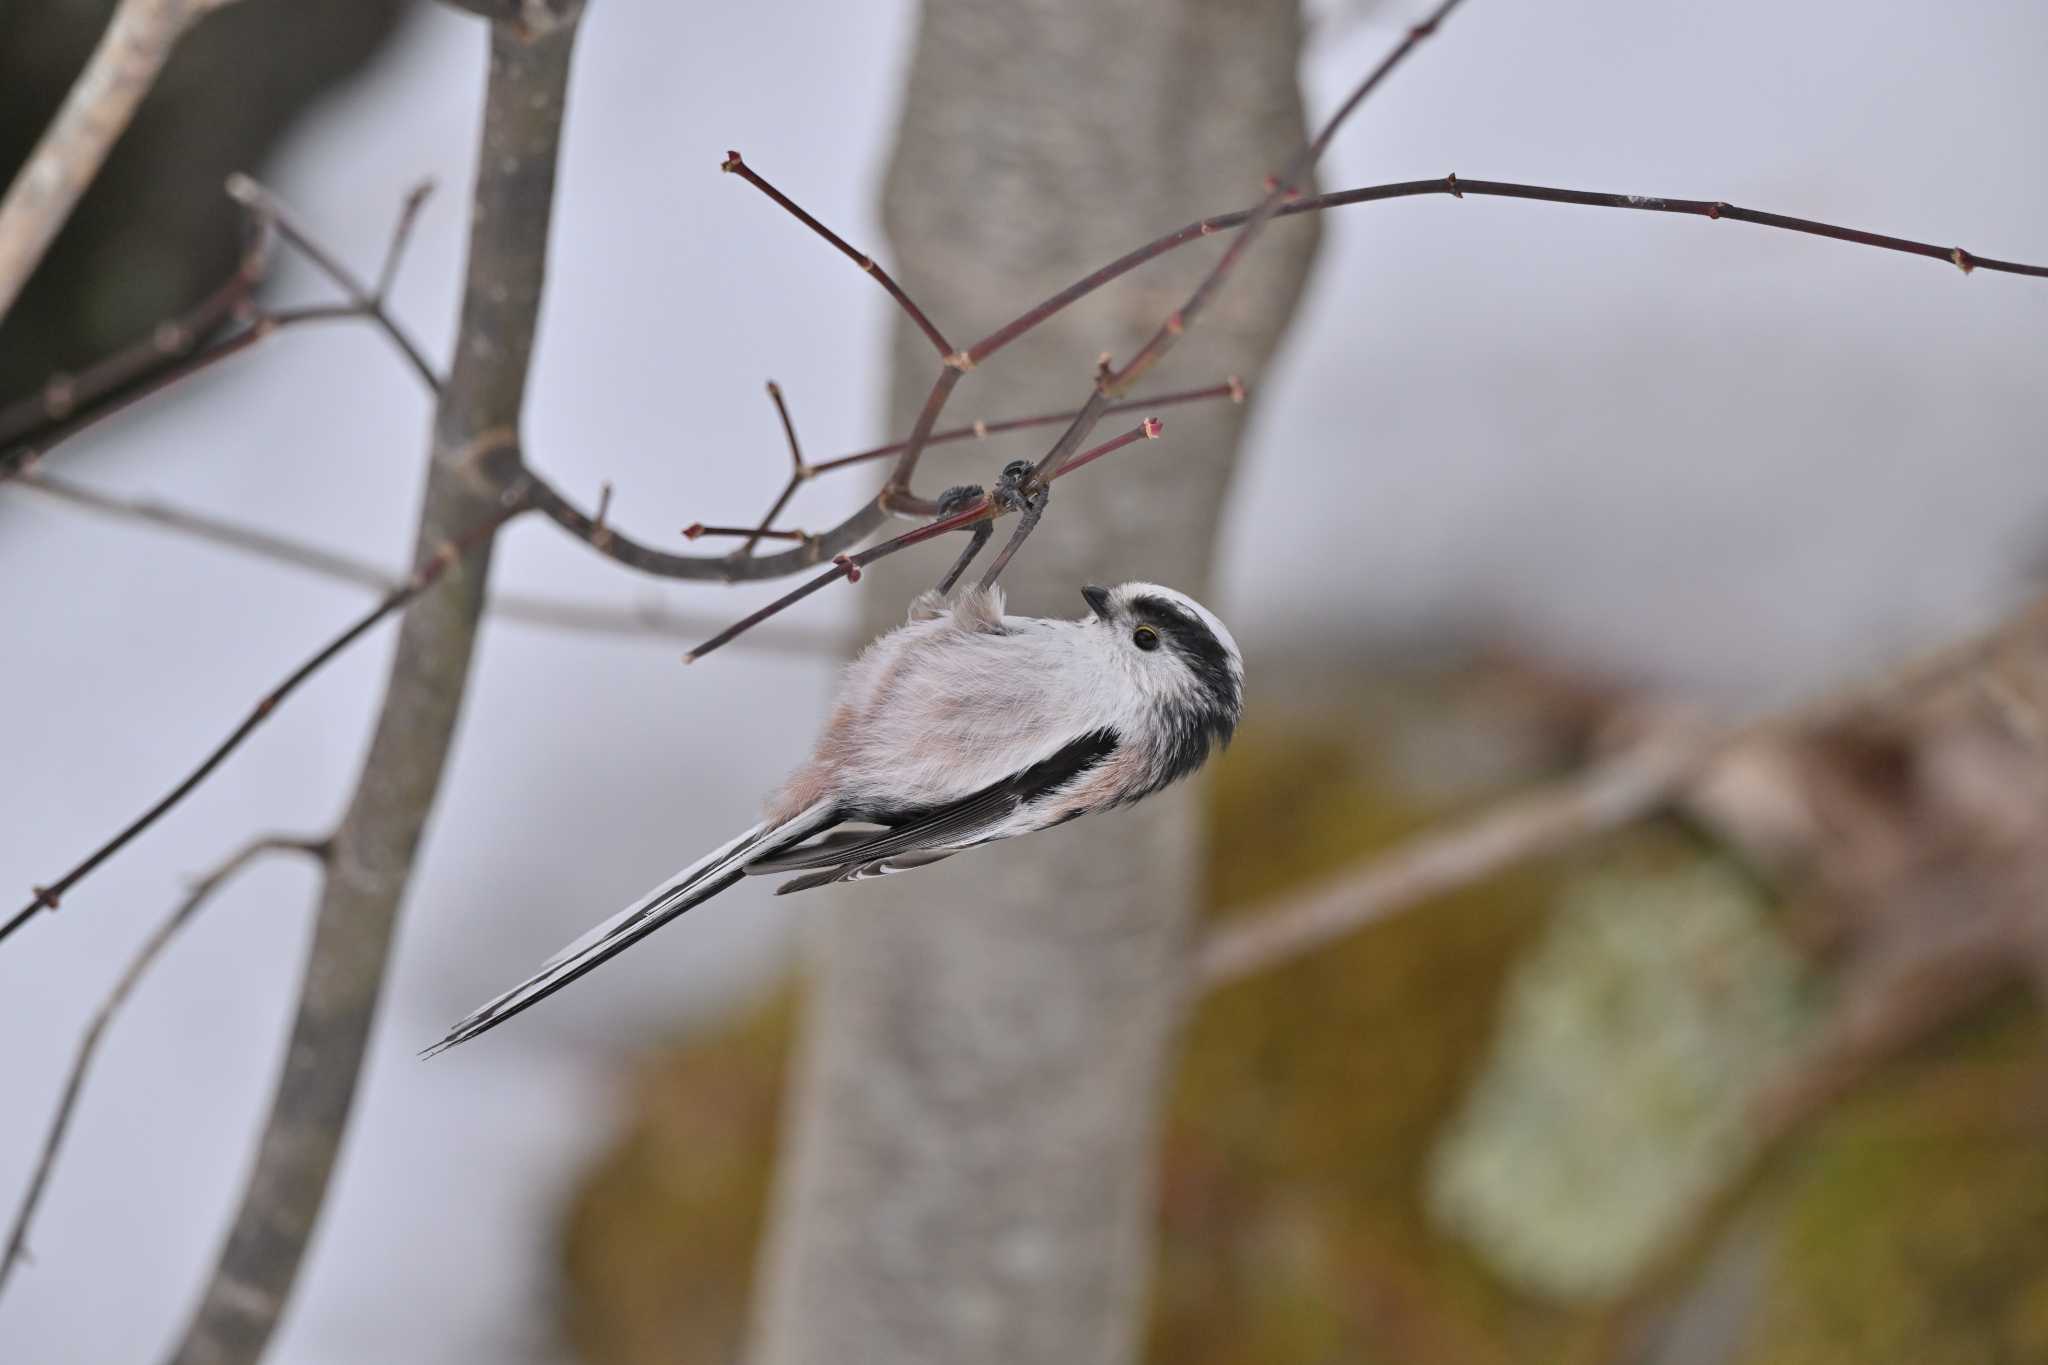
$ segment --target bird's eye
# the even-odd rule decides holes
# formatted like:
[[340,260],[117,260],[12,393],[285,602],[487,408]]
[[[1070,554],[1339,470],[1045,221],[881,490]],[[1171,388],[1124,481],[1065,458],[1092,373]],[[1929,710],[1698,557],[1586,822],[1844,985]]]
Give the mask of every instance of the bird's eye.
[[1149,651],[1155,650],[1159,646],[1160,640],[1158,632],[1150,626],[1140,626],[1135,631],[1132,638],[1134,643],[1140,650]]

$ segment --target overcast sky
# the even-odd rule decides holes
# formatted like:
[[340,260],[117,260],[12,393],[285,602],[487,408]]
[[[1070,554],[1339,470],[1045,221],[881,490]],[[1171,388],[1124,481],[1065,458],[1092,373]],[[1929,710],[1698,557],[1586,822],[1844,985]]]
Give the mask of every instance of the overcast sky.
[[[1305,314],[1260,402],[1227,540],[1222,610],[1248,644],[1382,650],[1432,637],[1495,638],[1719,699],[1785,695],[1959,631],[2016,594],[2048,514],[2041,448],[2048,285],[1722,223],[1471,199],[1402,201],[1333,214]],[[296,1363],[502,1359],[545,1339],[549,1220],[581,1157],[602,1144],[620,1049],[744,994],[785,958],[788,920],[751,887],[480,1046],[423,1067],[411,1055],[457,1015],[735,827],[808,742],[831,675],[829,662],[735,650],[684,673],[675,647],[490,629],[457,752],[420,867],[344,1167],[275,1359]],[[884,250],[872,203],[912,17],[905,4],[692,6],[601,0],[581,39],[529,433],[536,463],[584,497],[612,479],[617,523],[658,543],[692,520],[738,519],[766,505],[784,461],[761,380],[780,379],[814,455],[877,441],[884,300],[869,282],[716,167],[730,145],[856,242]],[[1680,6],[1474,0],[1340,138],[1324,179],[1332,186],[1445,174],[1720,199],[2024,258],[2048,259],[2048,189],[2038,179],[2048,10],[2017,0],[1948,7],[1894,0]],[[0,712],[0,881],[45,880],[163,791],[285,670],[362,606],[361,593],[6,491],[0,605],[16,657]],[[150,1359],[181,1326],[236,1197],[280,1049],[308,924],[311,875],[285,862],[246,875],[168,956],[111,1035],[36,1232],[37,1261],[0,1300],[0,1355],[38,1361]],[[402,367],[364,331],[287,337],[187,396],[147,406],[61,461],[96,486],[167,496],[399,565],[411,530],[428,407]],[[28,1170],[79,1026],[181,883],[256,829],[321,830],[335,819],[357,766],[390,648],[387,631],[322,675],[188,804],[0,952],[0,1204]],[[405,187],[424,174],[441,182],[399,285],[399,309],[440,354],[450,333],[483,60],[479,26],[428,8],[370,75],[317,110],[264,173],[341,250],[370,263]],[[523,590],[732,613],[764,594],[648,589],[538,523],[508,533],[500,581]],[[1318,111],[1385,48],[1398,4],[1326,28],[1305,74]],[[866,489],[858,482],[807,489],[796,522],[818,524]],[[845,593],[824,593],[805,619],[841,621]]]

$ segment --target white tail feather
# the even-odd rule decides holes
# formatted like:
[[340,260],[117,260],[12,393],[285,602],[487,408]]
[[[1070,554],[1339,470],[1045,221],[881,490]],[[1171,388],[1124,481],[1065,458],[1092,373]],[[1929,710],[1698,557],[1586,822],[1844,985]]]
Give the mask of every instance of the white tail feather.
[[801,840],[831,822],[830,805],[820,802],[779,825],[756,825],[668,879],[633,904],[592,929],[549,958],[538,973],[476,1009],[452,1027],[443,1040],[421,1053],[426,1058],[476,1037],[542,999],[641,938],[740,879],[745,861]]

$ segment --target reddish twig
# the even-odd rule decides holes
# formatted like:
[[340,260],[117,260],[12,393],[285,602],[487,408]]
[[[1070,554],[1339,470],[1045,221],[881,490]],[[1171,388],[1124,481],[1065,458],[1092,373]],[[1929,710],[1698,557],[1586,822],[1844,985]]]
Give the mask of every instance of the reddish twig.
[[[1233,376],[1223,383],[1200,388],[1128,400],[1112,404],[1103,411],[1105,416],[1142,409],[1156,410],[1191,402],[1225,399],[1241,404],[1247,399],[1247,388],[1241,380]],[[1074,420],[1077,409],[1062,412],[990,421],[978,420],[970,425],[931,433],[925,441],[926,448],[969,439],[984,439],[999,434]],[[814,476],[840,468],[901,454],[908,442],[895,442],[842,456],[810,466]]]
[[256,730],[296,689],[375,626],[400,611],[437,582],[469,552],[487,541],[504,523],[528,508],[522,485],[505,490],[498,512],[442,546],[416,569],[411,576],[289,674],[280,684],[261,697],[241,723],[164,796],[51,884],[34,886],[32,899],[0,928],[1,941],[43,909],[55,909],[68,891],[182,801]]
[[148,936],[94,1014],[81,1039],[33,1171],[0,1254],[0,1291],[14,1266],[27,1258],[28,1230],[49,1181],[92,1062],[104,1034],[114,1016],[170,942],[228,880],[264,853],[293,851],[324,859],[327,851],[320,841],[271,836],[251,842],[196,882],[168,917]]
[[877,281],[934,346],[941,357],[950,355],[954,348],[919,307],[884,269],[868,255],[857,250],[746,165],[738,151],[729,151],[720,169],[744,179],[854,262]]
[[[762,538],[792,539],[800,542],[808,538],[800,531],[778,531],[771,529],[802,484],[812,477],[813,471],[804,461],[792,419],[779,385],[771,379],[766,385],[766,391],[777,412],[791,460],[791,472],[782,490],[762,518],[758,530],[740,532],[748,538],[734,553],[741,557],[749,556]],[[685,530],[686,537],[693,540],[702,534],[723,534],[722,528],[709,528],[700,522]]]
[[[685,654],[685,663],[692,663],[725,645],[757,625],[839,579],[857,583],[867,564],[947,533],[997,519],[1004,513],[986,494],[972,505],[857,553],[837,555],[832,567],[714,636]],[[1048,482],[1137,441],[1159,437],[1164,426],[1156,419],[1149,419],[1131,431],[1073,458],[1050,476]]]
[[1165,356],[1186,329],[1190,328],[1285,201],[1299,193],[1312,170],[1344,121],[1360,106],[1389,74],[1447,19],[1464,0],[1442,0],[1428,17],[1409,31],[1327,119],[1314,139],[1303,149],[1249,215],[1235,239],[1181,307],[1171,313],[1125,366],[1098,381],[1098,389],[1119,397]]

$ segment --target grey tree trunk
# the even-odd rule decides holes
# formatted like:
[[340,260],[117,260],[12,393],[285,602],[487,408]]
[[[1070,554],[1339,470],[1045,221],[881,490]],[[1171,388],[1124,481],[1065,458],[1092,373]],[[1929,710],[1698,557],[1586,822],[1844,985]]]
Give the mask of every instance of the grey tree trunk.
[[[1197,805],[1185,788],[1143,805],[834,895],[816,910],[817,968],[754,1325],[756,1365],[928,1362],[1081,1365],[1130,1360],[1139,1346],[1149,1260],[1155,1112],[1185,967],[1182,948],[1201,863]],[[927,0],[884,201],[896,276],[963,347],[1041,298],[1160,232],[1251,201],[1305,138],[1295,72],[1302,33],[1295,5],[1149,0]],[[1137,446],[1060,485],[1041,530],[1005,576],[1013,611],[1078,615],[1080,584],[1149,578],[1203,596],[1245,410],[1222,404],[1166,412],[1167,439]],[[1100,351],[1129,355],[1221,249],[1207,242],[1170,257],[1055,319],[966,378],[947,420],[1048,410],[1081,402]],[[1276,224],[1209,315],[1153,379],[1154,392],[1263,373],[1293,309],[1316,243],[1312,221]],[[870,632],[898,623],[911,593],[934,580],[956,546],[888,560],[859,585]],[[892,430],[907,431],[936,370],[930,346],[901,323],[893,339]],[[1044,447],[985,445],[947,460],[927,459],[920,485],[992,480],[1003,461]],[[1137,420],[1108,418],[1099,439]]]

